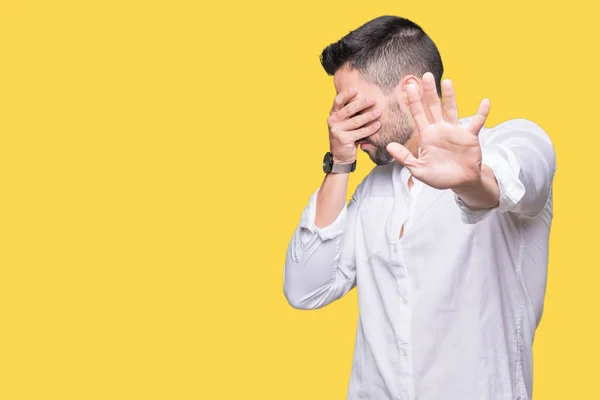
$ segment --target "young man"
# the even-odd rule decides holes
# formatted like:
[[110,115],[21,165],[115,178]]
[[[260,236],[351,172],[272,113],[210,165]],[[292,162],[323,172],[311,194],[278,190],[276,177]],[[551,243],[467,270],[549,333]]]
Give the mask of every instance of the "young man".
[[[370,21],[323,50],[321,61],[326,72],[333,76],[337,93],[328,119],[330,147],[324,161],[325,179],[310,199],[288,248],[285,266],[284,294],[291,305],[302,310],[324,307],[357,286],[360,311],[348,399],[461,400],[524,400],[532,397],[532,344],[542,313],[546,285],[549,234],[552,217],[552,185],[555,169],[555,153],[550,139],[538,125],[525,119],[511,120],[488,129],[484,126],[490,105],[483,99],[475,116],[459,119],[451,81],[441,82],[444,67],[435,44],[418,25],[401,17],[385,16]],[[357,188],[347,205],[348,174],[355,169],[357,147],[366,152],[376,166]]]

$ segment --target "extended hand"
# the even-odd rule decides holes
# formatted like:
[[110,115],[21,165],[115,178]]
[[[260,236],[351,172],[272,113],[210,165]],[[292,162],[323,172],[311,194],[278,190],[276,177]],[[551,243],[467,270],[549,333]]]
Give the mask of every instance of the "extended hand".
[[445,80],[442,84],[442,92],[444,100],[443,107],[437,94],[434,76],[430,73],[426,73],[423,77],[423,84],[424,90],[423,99],[420,98],[416,85],[409,85],[407,89],[407,95],[411,113],[415,121],[420,139],[419,158],[415,158],[407,148],[400,144],[395,142],[388,144],[387,150],[397,161],[407,167],[413,176],[428,185],[438,189],[456,189],[475,184],[480,180],[482,156],[478,138],[479,132],[485,123],[490,107],[489,100],[485,99],[481,102],[477,113],[470,124],[466,126],[459,124],[455,95],[451,80]]

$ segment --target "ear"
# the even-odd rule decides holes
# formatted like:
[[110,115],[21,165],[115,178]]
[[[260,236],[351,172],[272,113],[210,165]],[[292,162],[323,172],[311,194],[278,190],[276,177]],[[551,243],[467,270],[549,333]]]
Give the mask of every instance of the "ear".
[[408,74],[403,77],[396,88],[396,95],[398,99],[403,99],[404,104],[408,106],[407,93],[407,88],[409,85],[413,85],[417,88],[419,93],[419,97],[422,97],[423,93],[422,82],[418,77],[414,75]]

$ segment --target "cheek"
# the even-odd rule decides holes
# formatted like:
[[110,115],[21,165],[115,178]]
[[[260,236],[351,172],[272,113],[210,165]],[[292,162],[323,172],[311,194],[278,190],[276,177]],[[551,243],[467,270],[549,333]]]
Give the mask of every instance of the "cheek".
[[376,143],[382,143],[386,141],[390,136],[390,127],[388,123],[382,121],[382,125],[379,130],[372,135],[371,136],[372,140]]

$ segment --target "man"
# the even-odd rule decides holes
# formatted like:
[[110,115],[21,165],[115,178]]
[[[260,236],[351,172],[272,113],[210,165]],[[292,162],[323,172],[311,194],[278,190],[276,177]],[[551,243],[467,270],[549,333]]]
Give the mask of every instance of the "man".
[[[337,300],[356,286],[358,291],[359,317],[348,399],[487,400],[532,399],[532,344],[542,313],[546,284],[549,234],[552,217],[552,185],[555,169],[555,153],[550,139],[538,125],[525,119],[510,120],[491,128],[483,127],[491,104],[483,99],[476,115],[459,120],[452,82],[440,80],[444,69],[436,46],[418,25],[401,17],[385,16],[370,21],[323,50],[321,61],[326,72],[333,76],[337,93],[328,119],[330,147],[324,161],[325,179],[312,195],[288,247],[285,265],[284,293],[291,306],[300,309],[317,309]],[[358,145],[377,165],[357,188],[347,206],[348,175],[355,169]]]

